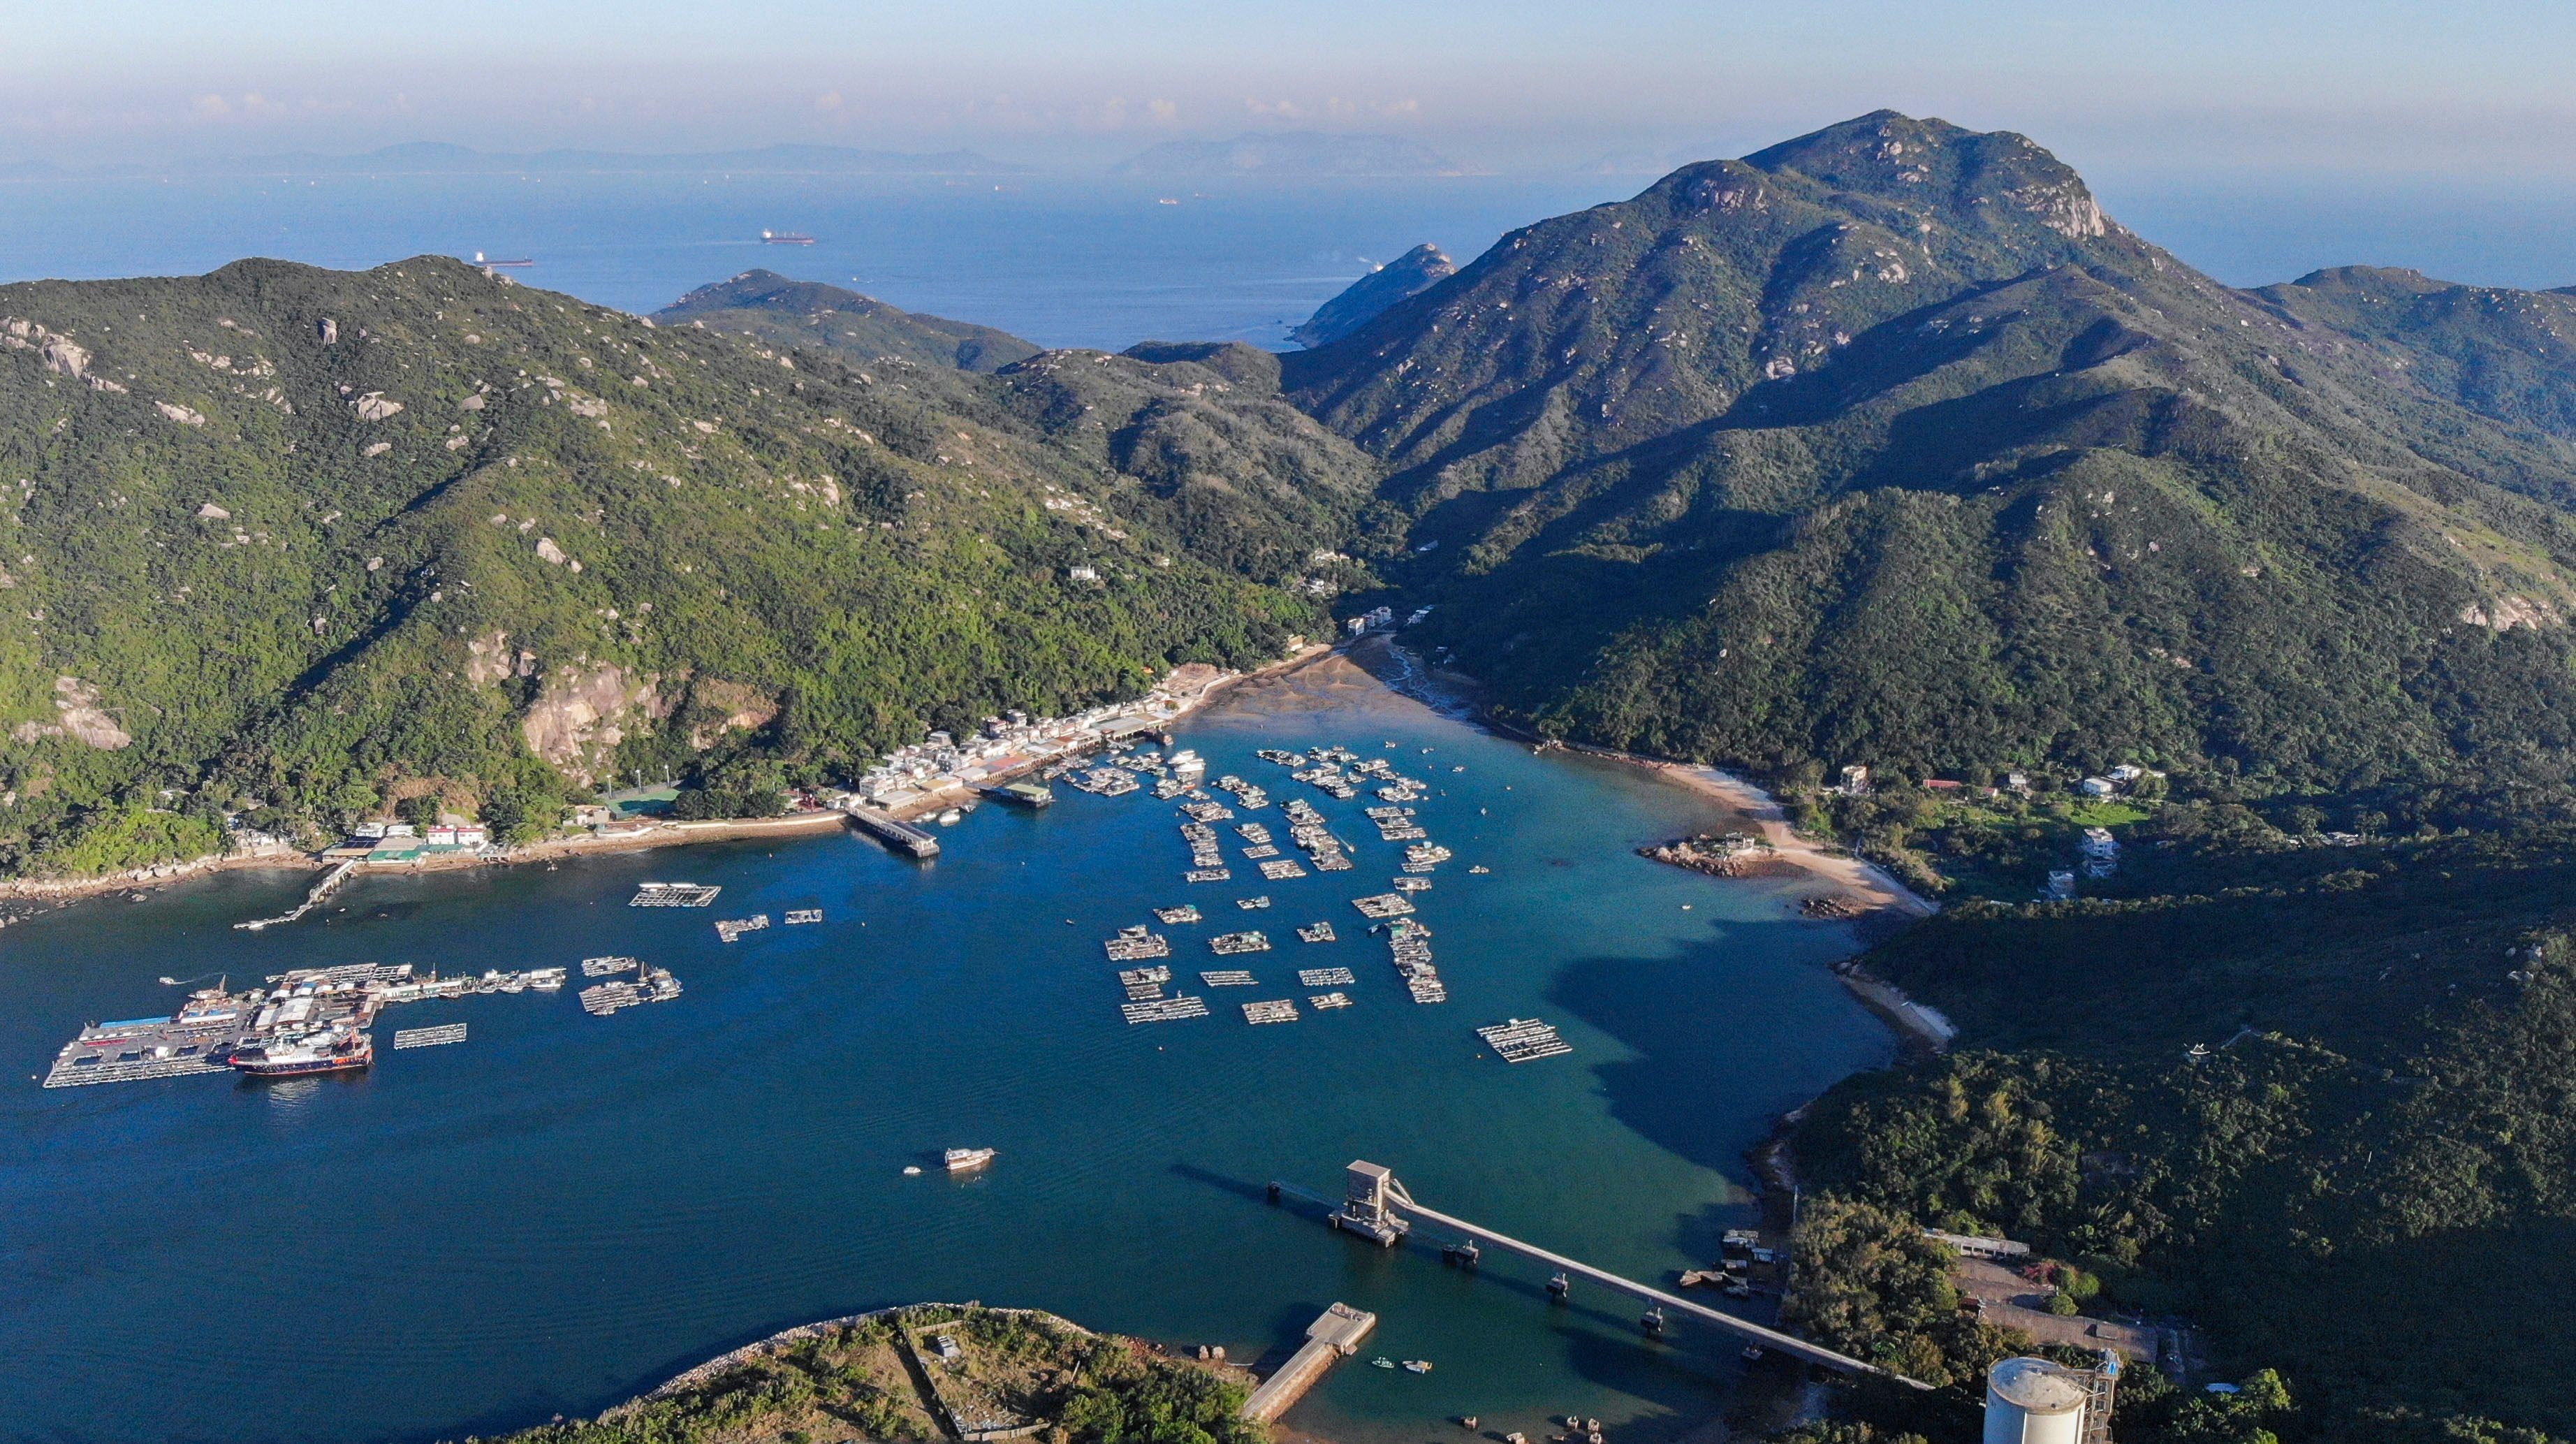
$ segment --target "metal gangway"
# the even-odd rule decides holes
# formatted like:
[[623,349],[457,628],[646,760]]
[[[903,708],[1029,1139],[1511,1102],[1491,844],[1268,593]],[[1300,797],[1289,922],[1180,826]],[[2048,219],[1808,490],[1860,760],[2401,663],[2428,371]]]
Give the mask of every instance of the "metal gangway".
[[[1410,1230],[1410,1216],[1459,1232],[1473,1244],[1490,1244],[1647,1302],[1660,1309],[1695,1318],[1802,1361],[1848,1373],[1880,1377],[1928,1391],[1932,1386],[1798,1337],[1469,1222],[1417,1202],[1388,1168],[1365,1162],[1353,1162],[1346,1171],[1346,1195],[1330,1218],[1334,1226],[1391,1247]],[[1311,1200],[1316,1195],[1276,1182],[1270,1186],[1273,1196],[1292,1191]]]

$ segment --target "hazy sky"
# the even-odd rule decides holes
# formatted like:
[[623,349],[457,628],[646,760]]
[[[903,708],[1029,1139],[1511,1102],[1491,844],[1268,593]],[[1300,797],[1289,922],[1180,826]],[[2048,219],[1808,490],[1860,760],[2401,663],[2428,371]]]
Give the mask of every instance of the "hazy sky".
[[1738,152],[1879,105],[2031,134],[2082,167],[2215,173],[2300,168],[2576,175],[2576,4],[2547,0],[2399,4],[2360,0],[2179,0],[1850,3],[1509,0],[1490,4],[1124,0],[1120,3],[623,0],[332,0],[124,0],[109,4],[0,2],[0,159],[145,160],[440,139],[493,148],[703,149],[799,140],[903,148],[970,146],[1010,159],[1084,166],[1116,159],[1155,139],[1299,125],[1402,133],[1486,169],[1524,170]]

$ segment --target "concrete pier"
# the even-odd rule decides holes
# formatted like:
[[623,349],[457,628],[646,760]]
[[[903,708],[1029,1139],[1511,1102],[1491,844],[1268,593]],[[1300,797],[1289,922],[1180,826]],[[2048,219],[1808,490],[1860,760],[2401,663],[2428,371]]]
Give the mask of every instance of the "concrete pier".
[[882,812],[851,802],[846,807],[849,816],[863,829],[889,846],[914,858],[924,860],[935,857],[940,851],[939,841],[927,831]]
[[1305,1331],[1308,1342],[1248,1397],[1240,1416],[1264,1424],[1275,1420],[1301,1398],[1337,1361],[1352,1354],[1377,1323],[1376,1315],[1335,1302]]

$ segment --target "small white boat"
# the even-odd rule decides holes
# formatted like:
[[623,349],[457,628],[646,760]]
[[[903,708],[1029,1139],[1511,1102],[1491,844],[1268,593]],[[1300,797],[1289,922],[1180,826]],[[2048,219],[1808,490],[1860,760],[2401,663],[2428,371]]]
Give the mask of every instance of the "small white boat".
[[936,819],[939,825],[946,826],[954,825],[962,820],[964,814],[960,809],[952,807],[940,812]]
[[1393,1360],[1382,1356],[1371,1359],[1371,1367],[1393,1370],[1396,1366]]
[[906,1177],[919,1176],[923,1171],[919,1165],[907,1165],[902,1171]]
[[1418,1374],[1428,1374],[1434,1367],[1430,1360],[1404,1360],[1401,1367],[1406,1371]]
[[997,1149],[988,1148],[954,1148],[946,1150],[943,1161],[948,1172],[955,1173],[969,1171],[981,1168],[989,1164],[997,1155]]

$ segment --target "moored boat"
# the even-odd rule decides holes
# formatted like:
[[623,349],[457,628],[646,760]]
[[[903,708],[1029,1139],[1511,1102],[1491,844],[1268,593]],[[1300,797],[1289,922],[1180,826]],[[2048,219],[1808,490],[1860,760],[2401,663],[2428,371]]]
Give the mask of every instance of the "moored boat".
[[364,1069],[373,1063],[373,1046],[371,1036],[354,1028],[336,1027],[289,1038],[274,1038],[252,1043],[234,1051],[227,1061],[244,1074],[256,1077],[280,1077]]

